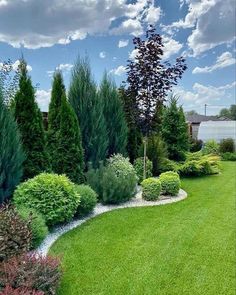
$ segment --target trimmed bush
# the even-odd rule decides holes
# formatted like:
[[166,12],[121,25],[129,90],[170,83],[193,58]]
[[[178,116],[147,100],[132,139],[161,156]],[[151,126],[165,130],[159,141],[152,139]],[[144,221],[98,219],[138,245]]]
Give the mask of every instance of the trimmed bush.
[[77,209],[77,213],[75,213],[79,216],[84,216],[92,212],[97,202],[97,195],[95,191],[88,185],[76,185],[75,188],[77,193],[80,197],[80,201],[79,205]]
[[233,153],[227,152],[222,154],[221,155],[222,160],[227,161],[236,161],[236,152]]
[[0,290],[6,288],[12,288],[13,290],[22,289],[27,286],[28,291],[35,290],[43,292],[41,293],[15,293],[18,294],[29,294],[29,295],[33,294],[37,295],[41,294],[48,295],[55,295],[59,280],[61,276],[60,263],[58,259],[47,256],[45,257],[39,256],[35,254],[25,254],[21,256],[14,257],[5,262],[0,265]]
[[17,209],[18,214],[26,221],[31,220],[30,228],[32,232],[32,239],[31,248],[33,249],[37,248],[47,235],[48,233],[48,228],[46,224],[45,220],[42,214],[39,213],[32,209],[27,208],[22,206]]
[[99,196],[100,201],[105,204],[116,204],[124,202],[130,199],[134,196],[137,182],[137,177],[134,168],[127,158],[125,158],[121,155],[117,154],[119,155],[115,155],[108,160],[106,166],[100,165],[99,169],[90,168],[87,174],[87,180],[89,185],[96,191]]
[[203,155],[211,154],[218,155],[219,153],[219,144],[214,140],[210,140],[206,142],[203,146],[202,151]]
[[31,245],[32,235],[30,228],[31,223],[31,219],[24,221],[18,214],[15,208],[8,205],[0,207],[0,262],[8,259],[16,255],[20,255],[28,251]]
[[[144,158],[142,157],[138,158],[134,161],[134,168],[138,177],[138,181],[140,184],[143,180],[143,172],[144,162]],[[152,176],[152,172],[153,166],[151,161],[147,158],[146,159],[146,177],[148,178]]]
[[162,173],[159,178],[161,183],[162,191],[163,194],[168,195],[174,196],[178,194],[180,187],[181,184],[180,179],[178,173],[171,171],[167,171],[169,172]]
[[148,178],[144,180],[143,180],[141,184],[143,191],[142,195],[143,199],[147,200],[148,201],[154,201],[158,199],[160,195],[161,189],[161,181],[156,178]]
[[226,138],[228,139],[224,139],[220,142],[219,149],[220,153],[224,153],[228,152],[232,153],[235,152],[235,144],[233,139],[231,138]]
[[74,184],[64,175],[51,174],[47,173],[42,173],[37,176],[19,185],[15,191],[13,199],[17,207],[24,206],[32,208],[43,215],[48,226],[52,226],[72,219],[76,211],[79,204],[79,197],[76,192],[74,188]]

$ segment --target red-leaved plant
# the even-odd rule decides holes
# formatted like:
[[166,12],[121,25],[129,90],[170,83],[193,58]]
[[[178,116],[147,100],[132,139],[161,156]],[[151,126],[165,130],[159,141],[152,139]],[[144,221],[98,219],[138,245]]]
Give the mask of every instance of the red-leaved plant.
[[[51,257],[45,257],[33,254],[24,254],[24,255],[12,258],[7,261],[0,264],[0,289],[3,293],[4,288],[8,287],[12,287],[14,290],[20,288],[28,288],[29,292],[31,290],[40,291],[43,293],[36,293],[36,295],[43,294],[48,295],[52,295],[56,294],[56,290],[58,285],[61,274],[60,263],[59,259]],[[20,292],[15,294],[21,294]]]
[[44,292],[31,289],[23,287],[17,288],[18,289],[14,289],[9,285],[8,285],[3,289],[5,290],[0,291],[0,295],[45,295],[45,293]]

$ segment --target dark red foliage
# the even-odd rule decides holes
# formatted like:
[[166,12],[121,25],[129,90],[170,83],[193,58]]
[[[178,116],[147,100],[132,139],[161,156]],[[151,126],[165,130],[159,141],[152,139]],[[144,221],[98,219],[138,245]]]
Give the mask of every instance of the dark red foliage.
[[[43,292],[42,294],[48,295],[52,295],[56,294],[56,289],[58,285],[61,274],[60,263],[58,259],[50,257],[44,257],[33,254],[24,254],[24,255],[12,258],[7,261],[0,264],[0,290],[9,286],[14,289],[23,288],[27,288],[30,290],[34,290]],[[41,293],[35,293],[38,295]]]
[[1,292],[0,290],[0,295],[44,295],[45,293],[41,291],[33,290],[28,288],[22,287],[15,289],[14,289],[9,285],[7,285]]
[[177,58],[175,63],[173,66],[167,61],[162,62],[164,52],[163,51],[164,46],[161,35],[157,34],[154,27],[150,26],[146,33],[146,39],[142,40],[138,37],[133,38],[133,43],[137,52],[136,58],[133,60],[128,60],[127,71],[128,76],[127,80],[128,86],[128,93],[133,97],[135,93],[136,101],[135,105],[136,113],[136,120],[144,135],[147,135],[151,130],[153,125],[152,122],[157,107],[164,102],[168,93],[181,77],[184,72],[187,68],[185,60],[182,56]]

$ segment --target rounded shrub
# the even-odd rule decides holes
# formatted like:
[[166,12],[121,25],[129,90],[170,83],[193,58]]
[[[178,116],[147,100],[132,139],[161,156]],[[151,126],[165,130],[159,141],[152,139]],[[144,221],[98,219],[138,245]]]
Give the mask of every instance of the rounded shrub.
[[[144,158],[142,157],[138,158],[134,161],[134,168],[137,174],[138,178],[138,182],[141,183],[143,180],[143,176],[144,162]],[[148,178],[152,176],[153,165],[151,161],[147,158],[146,159],[146,178]]]
[[232,153],[235,152],[235,144],[233,139],[231,138],[226,138],[228,139],[224,139],[220,142],[219,149],[220,153],[224,153],[228,152]]
[[74,188],[74,184],[64,175],[60,175],[47,173],[41,173],[35,177],[23,183],[18,186],[14,193],[13,199],[16,207],[25,206],[34,209],[43,215],[48,226],[53,226],[62,222],[69,221],[74,215],[76,211],[79,204],[79,197]]
[[161,183],[162,191],[163,194],[168,195],[174,196],[178,194],[180,187],[181,184],[180,179],[178,173],[171,171],[167,171],[169,172],[162,173],[159,178]]
[[92,212],[97,202],[97,195],[95,191],[88,185],[83,185],[83,184],[81,185],[76,185],[75,188],[77,193],[80,197],[80,201],[79,206],[78,206],[76,215],[80,216],[84,216]]
[[148,201],[154,201],[158,199],[160,195],[161,189],[161,183],[159,179],[155,178],[148,178],[144,180],[143,180],[141,184],[143,192],[142,195],[143,199],[147,200]]
[[40,244],[48,234],[48,228],[47,226],[44,218],[43,215],[37,212],[33,209],[31,209],[22,206],[17,209],[18,214],[26,221],[31,220],[30,227],[32,233],[32,237],[31,248],[34,249],[40,245]]
[[202,151],[203,155],[211,154],[218,155],[219,153],[219,144],[214,140],[208,140],[203,146]]

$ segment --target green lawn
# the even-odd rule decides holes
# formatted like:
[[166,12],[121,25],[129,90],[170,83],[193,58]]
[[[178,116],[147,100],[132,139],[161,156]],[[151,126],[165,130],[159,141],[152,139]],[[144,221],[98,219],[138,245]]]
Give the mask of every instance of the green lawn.
[[123,209],[104,214],[89,221],[82,226],[69,232],[61,237],[52,247],[51,253],[62,256],[64,272],[59,292],[60,295],[84,294],[109,295],[117,294],[122,295],[165,295],[181,295],[186,294],[193,295],[197,294],[202,295],[235,295],[235,247],[236,243],[235,230],[235,196],[236,164],[232,162],[223,162],[221,175],[182,180],[183,187],[188,193],[188,198],[178,203],[163,206],[153,207]]

